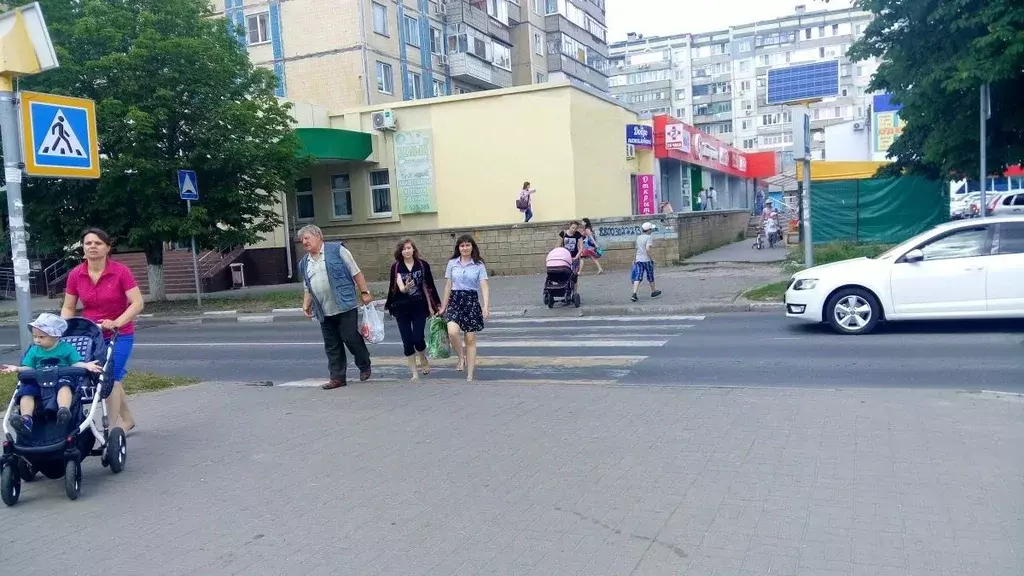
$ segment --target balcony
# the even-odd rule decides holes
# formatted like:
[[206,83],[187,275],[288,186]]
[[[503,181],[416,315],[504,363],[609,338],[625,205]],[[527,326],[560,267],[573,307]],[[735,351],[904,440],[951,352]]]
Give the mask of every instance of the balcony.
[[450,73],[453,79],[483,89],[507,88],[512,86],[512,72],[494,66],[488,62],[466,53],[450,53],[448,56]]
[[709,114],[694,114],[693,118],[694,124],[707,124],[727,121],[733,119],[733,113],[731,112],[721,112]]
[[486,11],[471,5],[467,0],[445,0],[444,4],[446,8],[447,22],[450,25],[465,24],[489,35],[507,44],[512,44],[511,36],[509,27],[490,17]]
[[561,72],[567,75],[578,79],[602,90],[607,90],[608,81],[607,76],[588,66],[568,56],[562,54],[549,52],[547,56],[547,64],[549,73]]

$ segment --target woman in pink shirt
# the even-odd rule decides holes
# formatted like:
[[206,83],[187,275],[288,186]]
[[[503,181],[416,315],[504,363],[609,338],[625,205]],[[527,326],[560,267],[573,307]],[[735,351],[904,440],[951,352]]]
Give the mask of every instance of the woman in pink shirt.
[[123,384],[134,341],[134,328],[133,321],[143,309],[144,303],[142,294],[129,268],[108,258],[111,247],[111,239],[107,233],[97,228],[89,228],[83,235],[81,243],[86,261],[71,270],[68,275],[61,315],[65,318],[76,317],[78,304],[82,304],[81,315],[101,326],[108,345],[115,327],[119,331],[112,356],[114,381],[113,389],[106,401],[110,427],[116,427],[118,416],[122,421],[121,427],[127,432],[136,426],[127,404]]

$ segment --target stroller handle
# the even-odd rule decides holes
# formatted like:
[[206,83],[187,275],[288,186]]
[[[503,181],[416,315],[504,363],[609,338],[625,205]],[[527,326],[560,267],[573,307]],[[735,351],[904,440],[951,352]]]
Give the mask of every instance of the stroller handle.
[[57,368],[45,368],[25,370],[18,372],[18,381],[37,381],[39,375],[44,375],[59,379],[63,377],[87,377],[90,373],[88,369],[77,367],[61,367]]

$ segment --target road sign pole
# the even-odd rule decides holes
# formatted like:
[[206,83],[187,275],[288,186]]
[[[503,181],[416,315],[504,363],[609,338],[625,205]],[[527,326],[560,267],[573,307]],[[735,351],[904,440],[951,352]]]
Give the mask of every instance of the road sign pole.
[[20,137],[18,123],[18,111],[15,101],[12,82],[8,77],[0,77],[0,137],[3,143],[3,160],[9,216],[9,224],[14,277],[18,314],[20,343],[23,354],[33,342],[27,327],[32,318],[29,272],[30,268],[27,251],[23,204],[21,192],[21,183],[22,177],[21,164]]
[[[197,305],[200,309],[202,306],[201,289],[199,273],[199,266],[194,233],[191,237],[191,250],[193,258]],[[191,200],[187,200],[187,208],[189,215],[191,211]]]
[[979,200],[980,206],[979,217],[983,218],[986,217],[987,205],[986,191],[987,187],[987,165],[986,150],[988,107],[987,84],[982,84],[980,91],[980,174],[979,182],[980,188],[980,195]]
[[803,237],[805,268],[814,267],[813,240],[811,225],[810,178],[811,164],[810,158],[802,159],[803,169],[803,173],[802,178],[803,182],[802,201]]

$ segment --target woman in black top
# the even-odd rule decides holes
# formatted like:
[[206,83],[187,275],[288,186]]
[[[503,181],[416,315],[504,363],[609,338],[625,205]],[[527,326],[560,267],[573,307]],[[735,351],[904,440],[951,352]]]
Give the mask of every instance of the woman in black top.
[[405,239],[398,244],[394,254],[395,262],[390,271],[389,280],[390,286],[385,308],[397,321],[404,348],[414,381],[419,379],[418,367],[424,375],[429,374],[430,368],[426,354],[425,325],[427,318],[434,315],[440,307],[440,303],[429,263],[421,259],[415,243],[410,239]]
[[559,236],[562,246],[568,250],[573,259],[573,267],[574,271],[578,271],[580,263],[580,252],[582,248],[584,235],[580,232],[580,224],[576,221],[571,221],[566,230],[559,232]]

